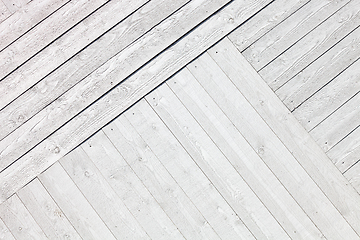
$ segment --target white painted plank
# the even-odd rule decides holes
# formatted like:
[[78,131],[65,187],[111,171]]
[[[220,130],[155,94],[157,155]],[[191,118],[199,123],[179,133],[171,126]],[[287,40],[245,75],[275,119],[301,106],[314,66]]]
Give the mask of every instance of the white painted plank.
[[0,25],[1,27],[1,23],[6,19],[12,14],[2,1],[0,1]]
[[81,147],[78,147],[72,151],[61,159],[60,163],[92,206],[117,239],[150,239],[149,237],[139,224],[120,198],[106,181],[99,171],[92,162]]
[[[263,119],[266,119],[267,124],[287,148],[288,153],[292,153],[286,159],[285,164],[293,163],[290,170],[293,171],[295,165],[302,166],[295,172],[300,175],[305,169],[309,176],[304,176],[299,179],[309,181],[310,186],[301,184],[293,186],[293,190],[287,189],[295,196],[299,193],[299,189],[304,189],[304,194],[311,199],[301,204],[304,210],[310,206],[309,201],[319,206],[314,208],[315,212],[308,212],[313,218],[317,218],[319,221],[314,221],[322,232],[332,238],[336,235],[335,230],[340,235],[339,240],[348,234],[348,239],[359,239],[360,227],[360,197],[347,181],[335,167],[321,149],[281,102],[274,93],[260,77],[244,58],[228,40],[218,43],[214,48],[209,50],[210,54],[215,58],[217,63],[226,73],[241,92]],[[340,228],[334,229],[333,223],[335,215],[342,227],[335,225]],[[327,229],[325,219],[320,219],[325,218],[331,222],[331,229]],[[299,201],[305,200],[300,196],[295,198]],[[283,159],[283,157],[273,159],[275,162],[279,161],[275,159]],[[255,148],[261,150],[261,145]],[[311,195],[312,189],[315,195]],[[280,149],[274,148],[275,152]],[[325,229],[319,227],[324,225]],[[346,219],[345,223],[342,217]],[[281,172],[278,177],[282,176]],[[328,234],[323,231],[327,230]],[[277,171],[280,169],[272,169]]]
[[69,0],[46,0],[38,1],[34,0],[23,6],[20,10],[16,12],[10,17],[0,24],[0,32],[2,33],[0,37],[0,50],[2,50],[25,33],[38,24],[55,11],[59,8],[65,4],[69,2]]
[[320,239],[323,235],[304,212],[298,204],[279,181],[241,134],[241,133],[222,111],[195,79],[187,69],[183,69],[166,82],[220,149],[224,153],[235,168],[288,234],[293,239]]
[[99,170],[117,194],[124,202],[130,211],[150,237],[152,239],[185,239],[171,220],[163,210],[158,202],[154,198],[114,146],[103,132],[101,130],[82,145],[83,148]]
[[[316,126],[338,108],[344,104],[348,100],[360,91],[360,58],[352,65],[308,99],[292,112],[293,114],[307,131],[309,131]],[[325,151],[328,150],[326,147]]]
[[14,236],[12,234],[5,224],[0,217],[0,239],[3,240],[15,240]]
[[[62,65],[54,72],[47,76],[45,76],[65,60],[61,57],[55,57],[58,53],[57,48],[69,45],[61,41],[57,41],[50,47],[44,50],[7,78],[0,82],[0,89],[4,91],[4,95],[0,96],[0,108],[8,103],[11,103],[0,111],[0,128],[5,130],[0,132],[0,139],[2,139],[37,113],[94,71],[129,45],[171,14],[189,0],[176,1],[176,5],[175,3],[165,0],[151,1],[139,9],[129,17],[125,19],[108,32],[75,56]],[[119,20],[126,17],[126,13],[130,13],[145,1],[141,0],[127,4],[127,8],[121,10],[122,14],[114,14],[118,15],[115,19]],[[90,17],[78,25],[76,32],[92,29],[95,26],[84,23],[90,21]],[[112,7],[111,4],[105,6],[100,13],[108,15],[107,10]],[[71,36],[76,37],[76,34],[71,35],[73,31],[69,31],[70,39],[69,43],[76,42]],[[123,1],[114,2],[115,6],[122,8]],[[127,73],[134,69],[129,68],[122,72],[125,79]],[[102,17],[97,19],[98,24],[101,24]],[[29,88],[32,84],[36,84],[27,91],[23,93],[21,93]],[[116,9],[109,13],[116,13],[120,10]],[[65,54],[66,59],[73,55]],[[104,26],[99,29],[105,31]],[[92,30],[88,33],[93,35]],[[15,98],[14,102],[10,102]]]
[[15,194],[5,202],[0,205],[0,216],[13,235],[17,240],[37,240],[48,239],[42,230],[33,218],[16,194]]
[[300,40],[293,45],[283,53],[261,70],[259,73],[273,90],[276,90],[291,78],[320,56],[358,26],[360,23],[360,1],[351,1]]
[[115,57],[103,65],[91,74],[49,105],[20,127],[15,130],[11,135],[0,143],[0,157],[1,161],[0,166],[0,170],[3,169],[40,142],[103,95],[148,61],[175,41],[182,37],[188,31],[229,1],[229,0],[214,1],[202,0],[197,0],[191,2],[160,23],[147,34],[138,40]]
[[318,144],[326,151],[327,151],[333,147],[360,125],[360,88],[359,92],[338,109],[334,112],[317,126],[309,132],[311,135]]
[[[360,195],[360,164],[357,163],[349,169],[344,173],[344,176],[348,179],[351,184],[358,192]],[[360,160],[360,156],[359,159],[357,160]]]
[[[133,28],[143,16],[145,18],[149,17],[138,13],[133,16],[128,18],[132,13],[148,1],[146,0],[138,0],[134,1],[126,0],[119,1],[111,1],[89,16],[75,26],[25,63],[0,82],[0,91],[4,92],[0,99],[1,104],[0,108],[2,108],[21,95],[21,99],[17,99],[17,103],[12,103],[15,107],[19,108],[18,102],[23,102],[26,106],[31,106],[33,102],[40,101],[39,103],[34,104],[33,110],[29,113],[23,108],[16,111],[23,112],[21,120],[17,119],[11,129],[21,124],[43,108],[71,87],[84,78],[126,46],[139,37],[135,33],[135,36],[129,34],[128,30]],[[114,44],[115,39],[122,42],[109,49],[109,44]],[[156,24],[159,19],[154,19],[154,23],[150,20],[148,24]],[[44,98],[49,95],[54,96],[49,100]],[[147,32],[146,27],[139,32]],[[174,9],[182,5],[175,4]],[[93,64],[88,63],[96,58]],[[127,21],[117,24],[127,18]],[[120,44],[120,49],[115,48]],[[109,32],[116,24],[117,26]],[[58,89],[54,94],[54,89]],[[96,39],[102,36],[104,36],[100,39]],[[183,0],[178,3],[182,4]],[[87,47],[90,43],[91,47]],[[95,43],[91,44],[95,40]]]
[[339,170],[343,173],[359,160],[360,152],[360,127],[358,127],[350,134],[327,152],[327,154]]
[[[194,161],[186,151],[144,99],[141,100],[130,109],[124,113],[127,118],[139,133],[150,148],[163,164],[176,181],[193,201],[196,206],[202,213],[208,222],[222,239],[255,239],[234,211],[219,193],[211,181],[205,175],[202,170]],[[118,126],[121,124],[115,119],[114,123]]]
[[36,178],[17,193],[20,199],[49,239],[75,239],[79,240],[82,239],[70,223],[67,218],[51,197],[46,190],[42,185],[38,179]]
[[323,55],[317,59],[295,76],[292,78],[275,92],[291,112],[292,111],[308,98],[356,61],[360,56],[360,28],[357,28]]
[[244,180],[234,168],[212,140],[201,127],[177,98],[167,85],[162,85],[147,96],[145,98],[181,144],[224,198],[229,204],[256,239],[290,239],[283,229],[250,188]]
[[170,174],[159,159],[155,155],[147,144],[136,131],[130,123],[124,116],[119,116],[116,121],[121,123],[117,125],[112,123],[104,128],[103,130],[136,174],[169,217],[182,234],[185,239],[220,239],[220,238],[191,200]]
[[67,124],[37,146],[4,171],[0,173],[1,202],[5,200],[13,193],[63,156],[86,139],[96,131],[137,101],[154,88],[160,84],[190,61],[242,23],[268,2],[255,0],[251,3],[240,1],[233,1],[218,13],[203,23],[171,47],[163,52],[154,60],[149,63],[131,76],[125,81],[71,120],[71,125]]
[[289,17],[253,44],[243,52],[244,57],[248,60],[257,71],[261,69],[278,56],[306,35],[312,30],[350,1],[350,0],[333,1],[325,0],[319,0],[315,1],[311,1]]
[[59,163],[56,163],[39,176],[39,179],[54,200],[62,211],[67,217],[76,230],[83,239],[108,239],[110,240],[115,238],[104,223],[73,182]]
[[231,33],[228,37],[238,49],[239,51],[243,51],[269,31],[304,5],[310,1],[308,0],[278,0],[272,2],[257,13]]
[[95,0],[91,1],[85,0],[74,0],[66,4],[53,14],[49,16],[46,20],[37,25],[19,39],[1,51],[0,52],[0,60],[3,64],[0,67],[0,79],[2,79],[26,61],[64,33],[76,25],[80,21],[107,2],[109,0]]
[[7,7],[10,11],[12,13],[14,13],[19,10],[29,2],[32,0],[2,0],[3,2]]

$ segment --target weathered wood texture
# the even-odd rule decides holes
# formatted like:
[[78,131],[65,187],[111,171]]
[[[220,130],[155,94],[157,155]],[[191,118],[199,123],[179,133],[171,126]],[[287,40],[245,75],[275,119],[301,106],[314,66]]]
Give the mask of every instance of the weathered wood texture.
[[12,13],[10,11],[2,1],[0,1],[0,23],[2,22],[10,16],[11,16]]
[[[175,44],[163,52],[150,62],[111,91],[90,106],[46,139],[8,168],[1,173],[2,199],[4,200],[15,191],[27,182],[83,141],[89,136],[126,109],[139,99],[161,83],[225,35],[231,31],[264,6],[267,2],[255,1],[251,4],[241,1],[234,1],[227,6],[217,14],[203,23]],[[120,81],[114,75],[118,75],[117,71],[110,71],[110,66],[106,65],[97,71],[100,74],[96,80],[101,80],[102,85],[100,92],[111,88],[114,81]],[[92,97],[93,92],[86,91],[85,96]],[[71,97],[76,99],[81,100],[81,96],[78,95]],[[15,151],[11,151],[6,154],[19,154]],[[79,109],[74,107],[72,109],[77,113]],[[11,163],[16,159],[9,158]],[[65,113],[62,108],[57,108]],[[105,79],[108,83],[105,87]],[[56,125],[56,121],[49,119],[55,123]],[[98,78],[101,76],[106,79]],[[196,7],[198,3],[194,2]],[[96,92],[98,89],[92,89]]]

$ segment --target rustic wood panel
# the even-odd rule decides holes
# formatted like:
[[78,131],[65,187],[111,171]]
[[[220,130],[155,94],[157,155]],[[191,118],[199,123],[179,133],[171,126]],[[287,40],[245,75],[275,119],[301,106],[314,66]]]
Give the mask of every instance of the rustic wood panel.
[[12,13],[14,13],[20,9],[32,0],[2,0],[2,1],[10,11]]
[[1,0],[0,3],[0,24],[12,14],[6,6]]
[[1,219],[0,217],[0,239],[3,240],[15,240],[14,236],[12,234],[5,224]]

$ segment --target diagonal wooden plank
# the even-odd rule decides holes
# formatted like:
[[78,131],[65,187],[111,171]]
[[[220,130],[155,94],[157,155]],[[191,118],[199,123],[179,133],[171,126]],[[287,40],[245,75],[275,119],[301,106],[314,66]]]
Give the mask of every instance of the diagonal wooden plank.
[[40,173],[103,126],[169,77],[220,39],[233,30],[269,2],[253,0],[246,2],[238,0],[231,3],[225,8],[195,29],[171,47],[159,55],[152,61],[131,76],[123,83],[119,85],[78,115],[71,120],[71,124],[67,124],[63,126],[49,137],[43,141],[32,150],[21,158],[14,164],[0,174],[1,202],[6,199],[30,180]]
[[0,143],[1,156],[0,170],[2,170],[44,139],[104,94],[111,88],[119,83],[129,75],[163,50],[177,40],[203,20],[230,0],[215,1],[197,0],[189,3],[159,24],[148,33],[128,47],[72,88],[59,98],[37,114]]
[[[265,119],[268,125],[292,154],[303,168],[323,192],[326,196],[355,231],[359,235],[360,233],[360,196],[332,163],[326,155],[307,132],[276,96],[270,88],[239,52],[235,48],[228,39],[218,44],[209,51],[219,65],[229,77],[263,119]],[[353,239],[359,239],[358,235],[357,237]]]
[[47,19],[36,26],[19,39],[1,51],[0,52],[0,62],[3,62],[0,66],[0,79],[2,79],[30,58],[67,31],[76,25],[80,21],[90,15],[100,7],[107,3],[110,0],[95,0],[91,1],[85,0],[73,0],[48,17]]
[[0,219],[0,239],[7,240],[15,240],[14,236],[12,234],[1,218]]
[[[135,40],[142,36],[152,28],[188,2],[187,0],[176,1],[176,5],[169,0],[158,0],[156,1],[151,1],[132,14],[103,35],[93,43],[70,59],[24,93],[0,111],[0,128],[4,130],[0,134],[0,140],[17,128],[56,99],[94,71],[103,64],[130,45]],[[3,86],[6,93],[0,97],[0,101],[4,105],[14,97],[20,94],[19,90],[25,90],[28,82],[35,83],[47,74],[53,68],[57,67],[59,64],[56,59],[57,50],[50,53],[45,50],[27,63],[33,62],[28,68],[20,73],[14,74],[3,80],[16,85],[16,89],[8,89],[7,86]],[[131,7],[126,9],[122,9],[122,14],[117,14],[117,20],[121,19],[126,16],[125,13],[130,13],[135,8]],[[142,0],[137,2],[133,1],[132,6],[136,7],[144,1]],[[36,58],[43,55],[43,60]],[[131,72],[131,67],[125,71]],[[61,41],[60,46],[65,45]],[[49,55],[55,58],[48,58]],[[116,13],[120,9],[115,9]],[[0,90],[2,86],[0,81]],[[51,69],[48,69],[49,64]]]
[[32,0],[2,0],[7,7],[10,11],[10,12],[14,13],[19,10],[24,6]]
[[[56,88],[60,85],[57,80],[49,80],[46,76],[55,70],[68,72],[69,64],[74,64],[73,68],[85,59],[89,60],[93,58],[94,48],[87,49],[88,45],[128,17],[135,11],[149,1],[147,0],[138,0],[134,1],[126,0],[119,0],[117,1],[110,1],[99,9],[82,20],[53,42],[37,53],[0,82],[0,92],[2,92],[0,99],[0,109],[4,107],[25,92],[27,96],[21,96],[22,100],[17,101],[29,102],[29,93],[32,97],[36,94],[41,98],[44,93],[50,93],[49,86]],[[116,30],[111,31],[109,35],[104,38],[116,38],[112,34],[122,35],[117,32],[122,32],[126,31],[126,23],[121,23]],[[25,111],[22,121],[18,121],[18,125],[30,117]],[[26,45],[21,50],[25,53],[31,49],[31,45]],[[57,70],[57,68],[70,59],[67,66]],[[81,54],[74,58],[73,56],[85,48]],[[46,19],[44,24],[55,20],[53,19]],[[95,44],[101,50],[102,48],[98,46],[100,42]],[[185,0],[179,1],[180,6]],[[20,56],[14,56],[16,61]],[[87,69],[89,74],[93,69]],[[47,81],[41,81],[45,76]],[[35,112],[40,110],[35,107]],[[68,86],[69,89],[74,83]],[[174,4],[175,9],[178,4]],[[103,48],[107,46],[103,43]],[[24,38],[30,38],[25,35]],[[85,66],[77,66],[79,68]],[[50,76],[54,77],[54,73]],[[32,88],[37,82],[38,84]],[[131,27],[133,25],[128,23]]]
[[11,16],[12,13],[9,10],[6,6],[1,0],[0,2],[0,24],[10,16]]

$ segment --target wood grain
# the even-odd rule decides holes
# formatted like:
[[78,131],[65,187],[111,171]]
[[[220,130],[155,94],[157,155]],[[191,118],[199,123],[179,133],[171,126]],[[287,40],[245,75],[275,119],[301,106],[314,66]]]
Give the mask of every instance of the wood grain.
[[61,159],[60,163],[71,178],[95,210],[117,239],[150,239],[149,237],[128,209],[124,203],[112,188],[81,147],[79,146]]
[[48,239],[47,237],[39,226],[21,201],[15,193],[14,195],[5,202],[0,205],[0,214],[1,218],[9,229],[13,235],[17,240],[44,240]]
[[[208,51],[215,58],[217,63],[227,74],[253,107],[282,142],[290,154],[286,162],[289,163],[289,159],[295,159],[295,164],[299,164],[303,170],[299,169],[296,174],[306,171],[309,176],[299,179],[308,179],[309,183],[312,181],[317,185],[310,184],[314,187],[307,187],[303,190],[307,193],[313,188],[320,188],[316,191],[319,198],[311,197],[313,203],[318,202],[319,205],[324,207],[325,201],[335,215],[329,214],[328,210],[324,210],[324,215],[328,220],[333,219],[333,216],[337,215],[340,221],[345,225],[350,224],[351,228],[346,231],[350,238],[358,239],[360,231],[360,203],[360,197],[356,191],[350,186],[348,182],[334,166],[322,150],[281,102],[274,93],[241,55],[231,43],[230,41],[223,41],[216,45]],[[316,224],[326,237],[324,230],[329,231],[330,238],[334,236],[332,232],[336,229],[326,229],[328,226],[325,221],[321,220]],[[294,188],[293,195],[298,194],[299,187],[304,186],[300,184]],[[342,238],[345,233],[344,228],[336,231]],[[313,217],[319,217],[316,209],[313,213]],[[301,206],[308,207],[308,201]],[[320,225],[324,224],[325,229],[321,229]],[[304,199],[299,195],[299,201]],[[346,218],[345,222],[340,218]],[[333,223],[330,228],[334,228]],[[295,170],[292,166],[291,171]],[[235,69],[242,69],[241,71]]]
[[286,19],[253,44],[243,52],[244,57],[251,63],[254,68],[258,71],[302,38],[342,7],[350,1],[348,0],[337,1],[322,0],[318,1],[311,1]]
[[[292,112],[293,114],[303,126],[307,130],[309,131],[316,126],[338,108],[344,104],[348,100],[360,91],[360,59],[353,64],[329,83],[322,88]],[[327,151],[329,149],[327,147],[323,150]]]
[[103,129],[106,134],[114,145],[118,150],[132,169],[169,217],[182,234],[185,239],[220,239],[220,238],[195,205],[191,199],[178,184],[176,180],[171,175],[164,165],[147,144],[127,119],[122,115],[115,120],[120,124],[110,124]]
[[308,65],[315,60],[340,41],[344,37],[360,25],[360,2],[356,1],[351,1],[321,24],[275,59],[260,71],[259,73],[274,91],[276,90]]
[[205,50],[227,34],[264,6],[267,2],[255,1],[251,4],[240,1],[233,1],[225,8],[202,24],[161,54],[154,60],[135,73],[124,82],[89,107],[79,115],[72,119],[70,124],[65,125],[59,130],[45,140],[0,174],[1,201],[5,200],[21,187],[55,162],[95,132],[149,92]]
[[0,25],[1,27],[1,23],[10,16],[11,16],[12,13],[9,10],[6,6],[1,0],[0,2]]
[[65,5],[53,14],[49,16],[46,20],[37,25],[15,42],[4,49],[0,53],[0,60],[3,64],[0,67],[0,79],[2,79],[30,58],[64,33],[76,25],[81,20],[86,17],[107,2],[109,0],[95,0],[91,1],[83,0],[74,0]]
[[[291,112],[325,85],[329,82],[333,80],[336,76],[340,74],[357,60],[360,56],[360,28],[357,28],[333,47],[292,78],[275,92]],[[311,127],[306,125],[308,130],[317,125],[310,123]]]
[[[229,204],[217,190],[211,179],[208,178],[173,134],[144,99],[142,99],[124,114],[146,142],[150,148],[181,187],[194,202],[197,207],[202,213],[207,221],[203,224],[210,224],[222,239],[255,239],[248,229],[243,223],[240,218]],[[118,121],[114,121],[118,126]]]
[[[113,43],[114,38],[121,36],[120,41],[124,38],[127,24],[122,23],[117,29],[107,33],[107,31],[126,18],[148,1],[146,0],[136,0],[129,3],[129,0],[120,0],[118,1],[112,1],[106,4],[89,16],[78,23],[72,28],[34,56],[0,82],[0,91],[4,92],[0,99],[1,104],[0,108],[4,107],[25,92],[25,96],[21,96],[20,101],[32,105],[30,100],[34,98],[38,101],[40,100],[55,88],[62,86],[64,81],[69,83],[65,84],[66,88],[64,91],[58,90],[62,93],[93,71],[95,68],[89,68],[82,62],[89,62],[97,57],[95,54],[99,54],[100,60],[96,60],[94,65],[98,67],[118,52],[115,48],[113,53],[104,60],[99,53],[105,49],[109,43]],[[25,112],[22,117],[23,121],[16,121],[18,125],[33,116]],[[86,47],[103,34],[109,34],[94,44],[89,49]],[[76,75],[81,79],[69,80],[69,74],[73,75],[83,68],[85,69]],[[137,37],[129,42],[129,40],[124,41],[123,47],[135,40]],[[43,107],[47,105],[43,99],[42,104],[35,104]],[[60,94],[54,93],[52,100],[56,99]],[[22,51],[27,51],[30,46],[26,46]],[[35,107],[34,112],[40,111],[39,107]],[[54,19],[46,19],[46,24]],[[105,50],[109,56],[109,51],[114,49]],[[66,62],[65,66],[61,65]]]
[[1,160],[0,168],[1,170],[13,162],[23,154],[35,146],[44,139],[99,98],[156,55],[181,37],[203,20],[230,0],[214,1],[198,0],[191,2],[153,28],[150,32],[135,42],[130,46],[92,73],[86,78],[77,84],[20,127],[0,143],[0,149],[6,151],[2,151],[0,156]]
[[187,69],[183,69],[166,82],[214,142],[230,161],[233,166],[244,179],[249,186],[281,225],[292,239],[317,239],[323,236],[296,201],[271,171],[245,139],[239,129],[235,127],[235,123],[230,120],[195,79]]
[[119,197],[123,200],[125,204],[142,227],[147,233],[151,239],[185,239],[179,231],[169,217],[162,208],[163,204],[156,201],[149,191],[127,163],[119,152],[114,146],[104,133],[105,132],[100,131],[82,145],[83,148],[99,170],[106,180],[111,186]]
[[39,176],[39,179],[54,200],[76,230],[83,239],[110,239],[108,240],[116,239],[114,236],[86,199],[59,163],[56,163]]
[[12,234],[5,224],[1,219],[0,217],[0,239],[3,240],[15,240],[14,236]]
[[24,6],[32,0],[2,0],[2,1],[7,7],[10,11],[12,13],[14,13],[19,10]]
[[[344,173],[344,176],[348,179],[351,184],[358,192],[360,195],[360,164],[357,163],[349,169]],[[360,158],[358,159],[359,161],[360,159]]]
[[[20,73],[14,74],[4,80],[15,86],[22,85],[15,89],[9,90],[6,82],[2,87],[7,94],[2,95],[3,106],[21,93],[20,96],[0,111],[0,128],[4,129],[0,134],[0,139],[2,139],[48,105],[98,68],[152,28],[170,15],[180,7],[185,4],[188,0],[176,1],[176,4],[165,0],[151,1],[142,7],[118,24],[108,32],[58,68],[56,71],[47,76],[48,72],[59,65],[58,60],[51,61],[49,65],[49,56],[56,58],[57,51],[50,52],[45,49],[40,54],[29,61],[29,66],[26,70],[19,68]],[[121,10],[122,14],[116,14],[118,20],[122,18],[126,17],[126,13],[131,13],[137,5],[141,4],[145,1],[132,2],[131,7]],[[32,87],[27,91],[21,94],[22,90],[26,90],[27,83],[33,84],[40,80],[45,75],[46,77]],[[92,28],[91,24],[88,28],[88,30]],[[58,44],[62,46],[63,42]],[[43,59],[37,58],[43,56]],[[117,8],[115,12],[119,12]],[[105,8],[103,13],[106,13]]]
[[31,182],[19,191],[17,194],[25,206],[42,229],[46,235],[50,239],[75,239],[79,240],[82,239],[70,223],[65,215],[43,186],[37,178]]
[[269,31],[279,24],[285,19],[295,12],[300,8],[311,1],[307,0],[298,0],[294,1],[282,0],[278,0],[272,2],[260,11],[250,18],[250,19],[240,26],[227,36],[233,43],[237,47],[239,51],[243,51],[255,42]]

